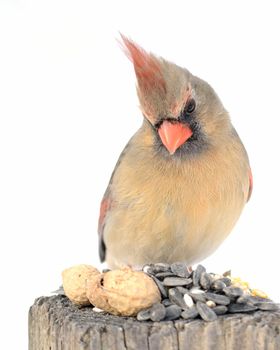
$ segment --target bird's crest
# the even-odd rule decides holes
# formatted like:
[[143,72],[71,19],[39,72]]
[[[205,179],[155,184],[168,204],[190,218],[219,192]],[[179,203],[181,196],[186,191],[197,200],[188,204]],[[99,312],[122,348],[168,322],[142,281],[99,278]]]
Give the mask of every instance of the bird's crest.
[[140,90],[148,92],[151,90],[156,88],[161,90],[164,92],[166,91],[166,87],[164,78],[161,69],[160,60],[152,54],[147,52],[142,48],[131,40],[124,36],[125,35],[120,34],[122,39],[121,46],[128,57],[132,61],[138,82]]

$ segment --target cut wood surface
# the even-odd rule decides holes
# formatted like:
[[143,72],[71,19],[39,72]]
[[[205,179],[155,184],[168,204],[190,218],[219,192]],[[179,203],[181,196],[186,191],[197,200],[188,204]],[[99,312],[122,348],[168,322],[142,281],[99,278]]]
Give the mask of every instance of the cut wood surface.
[[259,311],[248,314],[236,314],[219,316],[217,321],[207,322],[199,319],[190,321],[183,320],[155,322],[141,322],[132,317],[120,317],[107,314],[94,312],[91,307],[80,308],[71,303],[67,297],[58,295],[59,296],[37,298],[29,312],[29,350],[280,350],[280,311],[274,312]]

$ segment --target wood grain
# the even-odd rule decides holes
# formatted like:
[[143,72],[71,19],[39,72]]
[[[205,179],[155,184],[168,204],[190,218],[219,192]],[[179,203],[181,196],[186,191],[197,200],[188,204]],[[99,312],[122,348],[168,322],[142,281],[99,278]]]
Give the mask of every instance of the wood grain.
[[280,350],[280,311],[274,312],[266,312],[260,311],[250,314],[239,314],[220,316],[217,321],[208,323],[201,320],[186,321],[140,322],[131,317],[121,317],[100,313],[93,312],[91,307],[80,308],[74,305],[65,296],[54,296],[50,297],[43,297],[36,299],[29,312],[29,350]]

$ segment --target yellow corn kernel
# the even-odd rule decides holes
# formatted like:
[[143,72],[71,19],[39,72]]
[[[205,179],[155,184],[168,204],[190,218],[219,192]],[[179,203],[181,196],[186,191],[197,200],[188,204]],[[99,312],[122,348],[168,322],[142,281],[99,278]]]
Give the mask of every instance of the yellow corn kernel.
[[264,292],[260,290],[256,289],[251,289],[248,282],[244,281],[239,277],[230,277],[231,279],[232,285],[236,287],[240,287],[246,294],[249,294],[253,296],[257,296],[263,298],[268,298],[268,295]]
[[242,287],[247,288],[249,287],[249,283],[244,281],[240,278],[238,277],[233,278],[231,280],[233,285],[238,286],[242,288]]
[[251,295],[253,296],[257,296],[263,298],[268,298],[268,295],[262,291],[257,289],[253,289],[252,291],[251,289]]

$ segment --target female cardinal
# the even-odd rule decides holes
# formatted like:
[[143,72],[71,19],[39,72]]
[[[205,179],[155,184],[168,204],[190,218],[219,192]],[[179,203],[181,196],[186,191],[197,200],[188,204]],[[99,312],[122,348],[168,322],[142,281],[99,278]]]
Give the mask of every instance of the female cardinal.
[[141,128],[135,133],[121,154],[113,173],[101,204],[99,223],[99,250],[101,262],[105,260],[110,268],[117,268],[127,265],[138,268],[147,263],[182,261],[190,265],[203,259],[214,252],[231,231],[252,191],[252,178],[247,153],[237,133],[232,125],[228,114],[215,92],[209,84],[192,74],[187,70],[147,52],[130,40],[122,35],[123,47],[134,66],[138,84],[137,89],[141,108],[144,118]]

